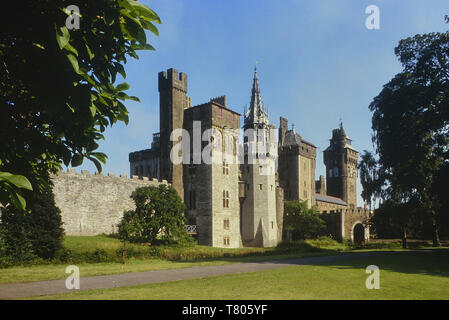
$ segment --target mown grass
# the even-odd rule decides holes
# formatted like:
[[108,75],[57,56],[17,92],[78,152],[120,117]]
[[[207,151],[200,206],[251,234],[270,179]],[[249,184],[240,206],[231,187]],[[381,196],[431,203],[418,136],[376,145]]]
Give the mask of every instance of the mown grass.
[[[229,300],[252,299],[256,300],[263,299],[383,299],[391,300],[396,299],[449,299],[449,249],[438,250],[406,251],[400,251],[382,256],[327,263],[320,265],[295,266],[270,270],[205,278],[119,288],[83,291],[79,291],[67,294],[37,297],[36,299],[145,299],[159,300],[164,299],[184,299],[188,300],[205,299],[220,299]],[[380,289],[367,290],[365,283],[368,276],[365,272],[366,265],[377,265],[380,269]]]
[[157,246],[153,247],[143,244],[127,244],[127,256],[126,263],[123,263],[121,252],[123,245],[119,240],[109,236],[102,235],[98,236],[86,237],[70,236],[65,238],[63,251],[57,259],[45,262],[40,261],[37,265],[17,266],[0,269],[0,283],[10,283],[60,279],[66,278],[65,268],[71,264],[76,264],[80,269],[81,277],[122,273],[212,265],[219,265],[238,262],[259,261],[271,259],[282,259],[314,255],[334,254],[349,249],[346,245],[328,239],[312,240],[281,245],[275,248],[217,248],[195,245],[186,247],[176,246]]
[[[64,249],[58,258],[51,261],[41,262],[35,265],[17,266],[0,269],[0,283],[10,283],[62,279],[66,278],[65,268],[72,263],[79,267],[82,277],[145,271],[192,267],[197,266],[220,265],[232,263],[294,258],[308,256],[326,255],[352,252],[355,248],[346,243],[340,243],[328,238],[287,243],[282,243],[276,248],[217,248],[195,245],[186,247],[176,246],[157,246],[153,247],[145,244],[127,244],[127,256],[126,263],[123,263],[121,251],[123,244],[116,238],[104,235],[97,236],[67,236],[64,241]],[[400,242],[394,243],[389,242],[384,244],[376,244],[375,250],[400,250]],[[356,247],[357,251],[370,251],[370,248]]]

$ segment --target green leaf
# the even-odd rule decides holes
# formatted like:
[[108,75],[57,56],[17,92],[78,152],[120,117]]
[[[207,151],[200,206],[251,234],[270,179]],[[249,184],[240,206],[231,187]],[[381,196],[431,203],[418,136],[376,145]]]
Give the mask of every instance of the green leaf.
[[140,99],[138,97],[134,96],[128,96],[128,99],[138,102],[140,102]]
[[45,47],[43,45],[36,43],[32,43],[33,45],[43,50],[45,50]]
[[12,185],[13,185],[18,188],[24,188],[22,189],[32,190],[32,188],[31,184],[27,178],[21,175],[16,175],[6,172],[0,172],[0,181],[5,181]]
[[56,39],[61,50],[68,44],[70,37],[70,35],[68,30],[65,26],[60,28],[56,32]]
[[96,117],[95,116],[97,110],[95,104],[92,103],[90,107],[89,106],[91,113],[92,117]]
[[67,57],[72,65],[73,68],[77,74],[82,74],[82,72],[80,72],[77,58],[73,55],[72,54],[68,54]]
[[150,22],[143,20],[140,21],[140,22],[143,28],[150,31],[156,35],[159,36],[159,32],[157,28]]
[[103,163],[106,163],[107,157],[108,156],[104,153],[100,152],[94,152],[90,153],[90,155],[96,158]]
[[83,155],[79,153],[76,153],[73,157],[71,161],[71,163],[72,167],[76,167],[82,164],[83,160]]
[[155,48],[152,45],[148,44],[132,44],[130,47],[131,49],[136,50],[153,50],[154,52]]
[[101,173],[102,171],[102,166],[101,164],[96,158],[92,157],[88,157],[89,160],[93,162],[96,167],[98,172]]
[[118,63],[116,63],[115,66],[118,73],[124,78],[126,78],[126,73],[124,68],[122,64]]
[[95,56],[95,55],[90,49],[86,42],[85,41],[85,46],[90,60],[92,60]]
[[71,45],[69,44],[71,43],[67,43],[64,48],[66,50],[76,55],[77,57],[78,55],[78,51]]
[[121,91],[128,90],[130,88],[129,83],[128,85],[125,81],[124,83],[122,83],[118,85],[117,84],[116,90]]

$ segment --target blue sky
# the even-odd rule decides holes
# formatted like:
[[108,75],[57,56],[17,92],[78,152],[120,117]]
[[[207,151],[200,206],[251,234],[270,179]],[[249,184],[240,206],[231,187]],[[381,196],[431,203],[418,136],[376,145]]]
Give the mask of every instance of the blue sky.
[[[371,141],[371,113],[367,107],[381,89],[401,68],[393,52],[399,40],[416,34],[447,30],[449,26],[444,23],[444,15],[449,13],[449,0],[283,0],[224,0],[141,0],[161,17],[162,24],[158,26],[160,37],[147,34],[156,51],[140,52],[140,60],[130,59],[126,67],[127,81],[131,87],[127,94],[138,96],[142,103],[126,102],[131,117],[128,126],[117,124],[107,130],[98,150],[106,153],[109,158],[102,173],[129,174],[128,152],[149,148],[153,132],[159,132],[159,100],[157,86],[157,73],[172,67],[188,74],[188,94],[192,99],[192,105],[200,104],[214,97],[226,94],[229,108],[241,113],[250,100],[254,63],[258,60],[258,73],[263,103],[269,108],[270,122],[279,127],[279,116],[287,117],[302,137],[317,146],[317,176],[326,174],[321,153],[328,145],[332,129],[337,127],[342,118],[346,133],[353,139],[353,146],[360,152],[373,149]],[[369,5],[377,5],[380,10],[380,30],[368,30],[365,26],[366,15],[365,8]],[[86,162],[75,170],[96,171],[92,163]],[[357,204],[363,205],[360,195]],[[362,191],[359,182],[357,192]]]

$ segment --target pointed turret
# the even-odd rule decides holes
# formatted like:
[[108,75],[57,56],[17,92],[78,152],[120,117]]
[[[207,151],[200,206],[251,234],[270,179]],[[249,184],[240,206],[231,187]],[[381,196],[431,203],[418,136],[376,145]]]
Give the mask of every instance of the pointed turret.
[[257,67],[255,66],[254,70],[254,74],[251,99],[249,110],[245,112],[245,116],[244,123],[245,128],[252,127],[256,124],[263,124],[268,125],[268,116],[263,107],[262,99],[261,98],[259,85],[257,73]]

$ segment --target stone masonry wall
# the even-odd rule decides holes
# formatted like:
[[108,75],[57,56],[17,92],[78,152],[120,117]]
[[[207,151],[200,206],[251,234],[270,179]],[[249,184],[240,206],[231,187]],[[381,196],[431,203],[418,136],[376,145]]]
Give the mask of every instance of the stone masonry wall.
[[115,177],[112,173],[105,176],[98,174],[93,175],[83,169],[79,174],[73,169],[69,169],[68,172],[61,172],[52,178],[54,185],[53,192],[54,190],[56,205],[60,208],[64,228],[67,235],[96,235],[104,233],[109,234],[117,231],[117,224],[119,223],[124,211],[135,209],[134,201],[130,198],[132,192],[138,187],[154,185],[152,186],[157,186],[162,183],[167,184],[165,180],[160,182],[155,179],[149,180],[145,177],[141,179],[134,175],[131,179],[124,175],[120,175],[120,177]]

